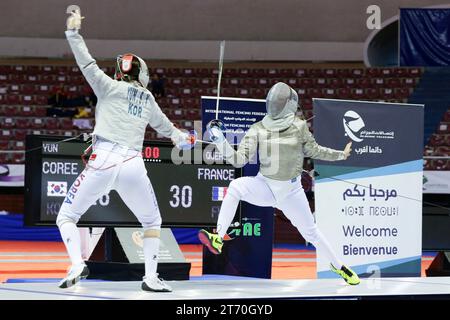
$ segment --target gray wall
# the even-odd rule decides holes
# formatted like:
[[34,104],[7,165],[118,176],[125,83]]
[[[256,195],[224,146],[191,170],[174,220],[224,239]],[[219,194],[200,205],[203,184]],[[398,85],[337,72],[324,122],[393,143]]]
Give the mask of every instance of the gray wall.
[[382,22],[398,13],[398,7],[418,7],[434,5],[443,2],[432,0],[308,0],[92,0],[0,0],[0,56],[7,57],[21,56],[26,57],[63,57],[70,54],[64,35],[67,5],[77,3],[80,7],[85,18],[81,32],[88,41],[89,47],[96,58],[109,58],[126,51],[133,51],[145,58],[154,59],[197,60],[216,60],[218,55],[218,40],[227,40],[225,58],[229,60],[257,60],[300,61],[304,60],[345,61],[363,60],[364,41],[371,32],[366,26],[366,10],[369,5],[376,4],[381,6]]
[[426,6],[442,3],[446,1],[420,0],[265,0],[75,0],[1,0],[0,36],[11,37],[28,37],[61,38],[66,18],[65,10],[68,4],[77,3],[82,9],[82,13],[87,17],[82,30],[87,37],[94,39],[169,40],[219,40],[270,41],[330,41],[363,42],[370,32],[366,27],[366,8],[374,3],[381,7],[383,20],[397,14],[399,7]]

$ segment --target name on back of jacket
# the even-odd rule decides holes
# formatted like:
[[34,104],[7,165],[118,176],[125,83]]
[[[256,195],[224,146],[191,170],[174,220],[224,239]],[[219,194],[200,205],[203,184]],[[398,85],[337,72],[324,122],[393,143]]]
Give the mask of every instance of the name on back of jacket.
[[129,104],[128,109],[128,113],[134,116],[141,118],[142,116],[142,112],[143,108],[150,98],[150,95],[136,88],[130,87],[128,90],[128,100]]

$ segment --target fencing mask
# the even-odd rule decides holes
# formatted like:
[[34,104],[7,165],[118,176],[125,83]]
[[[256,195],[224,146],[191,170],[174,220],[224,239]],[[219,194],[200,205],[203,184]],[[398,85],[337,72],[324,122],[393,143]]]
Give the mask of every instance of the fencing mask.
[[274,120],[282,118],[291,113],[295,114],[298,107],[298,95],[291,87],[286,84],[282,82],[277,82],[269,91],[266,100],[266,104],[267,114]]
[[298,94],[289,86],[282,82],[277,82],[269,91],[266,100],[267,115],[263,118],[262,122],[265,128],[272,131],[280,131],[286,129],[293,123],[298,106]]
[[138,80],[141,85],[145,88],[147,87],[149,80],[149,71],[145,61],[136,55],[128,53],[129,54],[119,55],[116,60],[116,69],[114,77],[117,80],[123,80],[127,81],[134,80]]

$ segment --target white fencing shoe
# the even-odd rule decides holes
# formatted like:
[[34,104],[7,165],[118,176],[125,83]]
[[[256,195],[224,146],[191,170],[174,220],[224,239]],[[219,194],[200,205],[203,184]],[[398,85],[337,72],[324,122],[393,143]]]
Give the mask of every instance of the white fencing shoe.
[[80,281],[82,279],[86,279],[89,274],[89,270],[87,266],[85,264],[82,264],[78,265],[72,265],[67,275],[59,284],[59,288],[68,288],[74,285]]
[[160,292],[172,292],[172,288],[164,282],[164,280],[158,277],[158,274],[154,275],[156,276],[150,277],[144,277],[143,280],[141,288],[145,291]]

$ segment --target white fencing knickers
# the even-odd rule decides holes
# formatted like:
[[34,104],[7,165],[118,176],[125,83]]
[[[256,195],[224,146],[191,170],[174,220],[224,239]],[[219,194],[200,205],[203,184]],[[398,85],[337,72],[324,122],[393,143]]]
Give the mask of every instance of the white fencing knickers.
[[285,215],[298,230],[306,240],[314,245],[316,249],[324,253],[329,260],[336,268],[340,269],[342,264],[333,251],[326,239],[317,227],[314,221],[305,193],[301,184],[301,178],[298,177],[290,181],[280,181],[269,179],[258,173],[257,177],[242,177],[232,181],[229,186],[221,207],[217,224],[217,229],[219,236],[223,239],[233,219],[240,200],[250,203],[257,206],[274,207],[282,210]]
[[87,166],[83,172],[77,178],[68,191],[57,218],[58,227],[68,220],[76,224],[84,213],[102,196],[109,193],[112,189],[116,190],[126,205],[134,214],[145,230],[152,229],[160,229],[162,220],[153,188],[147,174],[142,157],[141,152],[99,138],[93,146],[93,151]]

